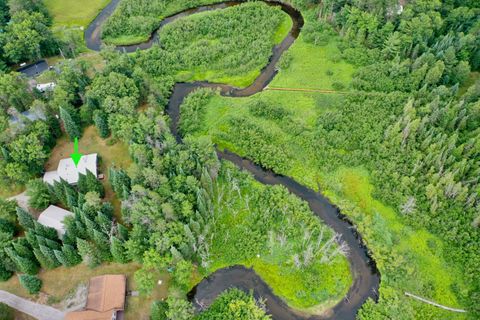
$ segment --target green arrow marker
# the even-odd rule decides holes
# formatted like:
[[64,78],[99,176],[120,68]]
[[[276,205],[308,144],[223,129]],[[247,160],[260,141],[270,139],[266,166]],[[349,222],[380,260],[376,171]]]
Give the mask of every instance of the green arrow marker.
[[83,155],[78,151],[78,138],[75,138],[74,143],[74,153],[71,154],[71,157],[76,167],[77,167],[80,160]]

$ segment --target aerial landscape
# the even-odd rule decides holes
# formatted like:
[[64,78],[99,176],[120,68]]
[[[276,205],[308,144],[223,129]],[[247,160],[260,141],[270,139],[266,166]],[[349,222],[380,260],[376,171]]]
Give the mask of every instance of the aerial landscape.
[[446,319],[461,320],[480,319],[480,2],[476,0],[281,0],[235,1],[213,0],[0,0],[0,320],[155,320]]

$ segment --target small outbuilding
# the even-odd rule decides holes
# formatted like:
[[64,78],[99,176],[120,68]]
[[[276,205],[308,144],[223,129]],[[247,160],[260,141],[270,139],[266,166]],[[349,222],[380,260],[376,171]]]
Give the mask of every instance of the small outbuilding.
[[68,320],[118,320],[123,319],[123,314],[125,306],[126,288],[126,275],[104,275],[92,278],[91,278],[89,282],[87,302],[84,310],[67,313],[65,319]]
[[58,167],[56,171],[50,171],[45,173],[43,179],[44,182],[52,185],[56,182],[60,182],[61,179],[72,185],[77,184],[79,179],[79,174],[87,175],[87,170],[97,177],[97,154],[90,154],[88,155],[83,155],[80,160],[77,166],[76,166],[71,158],[64,159],[60,160]]
[[41,213],[38,219],[38,222],[43,225],[57,230],[58,236],[61,238],[65,233],[64,218],[75,215],[69,211],[53,205],[51,205]]

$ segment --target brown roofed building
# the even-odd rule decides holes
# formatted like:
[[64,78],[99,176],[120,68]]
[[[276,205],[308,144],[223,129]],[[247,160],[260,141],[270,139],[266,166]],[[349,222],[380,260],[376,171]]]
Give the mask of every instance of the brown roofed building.
[[85,310],[81,311],[71,312],[66,315],[65,320],[119,320],[123,315],[123,311],[125,307],[126,285],[126,275],[105,275],[96,277],[90,279],[89,285],[88,296]]

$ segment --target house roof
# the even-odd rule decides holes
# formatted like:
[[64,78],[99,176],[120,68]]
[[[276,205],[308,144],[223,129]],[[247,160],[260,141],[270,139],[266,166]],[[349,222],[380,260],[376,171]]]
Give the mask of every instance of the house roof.
[[64,159],[60,160],[57,171],[51,171],[44,174],[43,181],[52,185],[53,185],[55,181],[60,181],[61,178],[70,184],[75,184],[78,182],[80,173],[84,175],[89,171],[97,177],[97,154],[82,155],[77,167],[71,158]]
[[63,221],[66,217],[74,215],[73,213],[56,206],[51,205],[41,213],[38,219],[38,222],[43,225],[56,229],[59,235],[62,236],[65,232],[65,227]]
[[124,309],[125,305],[126,285],[126,275],[105,275],[96,277],[90,279],[87,303],[84,311],[71,312],[66,315],[66,320],[111,320],[113,314]]

